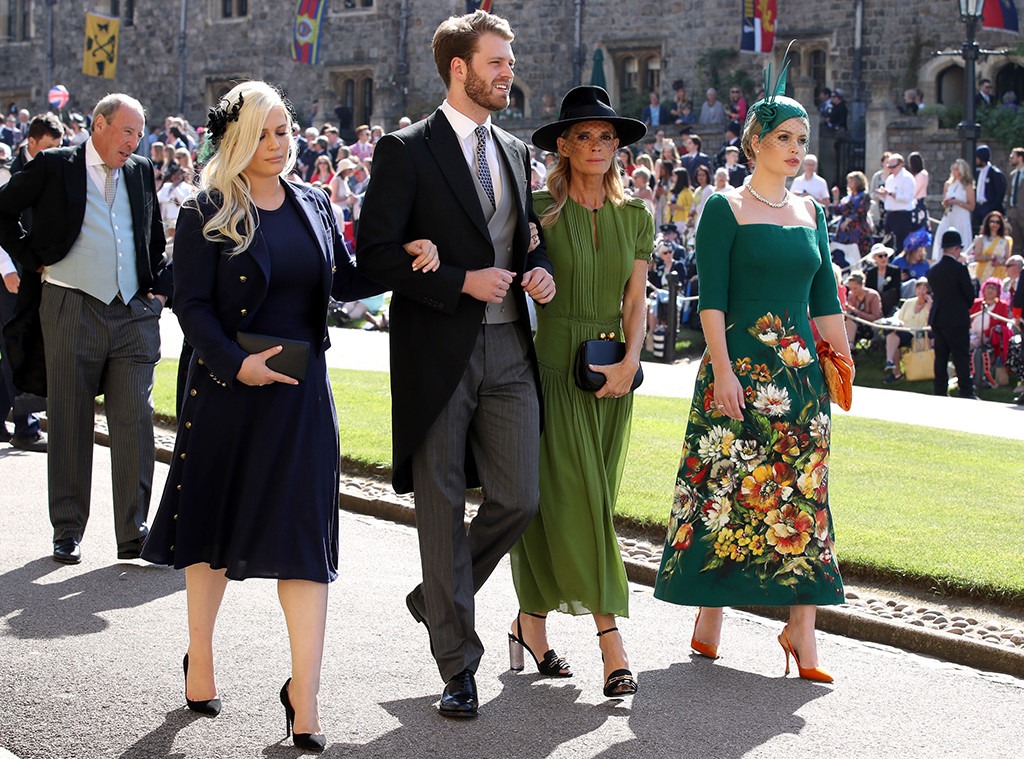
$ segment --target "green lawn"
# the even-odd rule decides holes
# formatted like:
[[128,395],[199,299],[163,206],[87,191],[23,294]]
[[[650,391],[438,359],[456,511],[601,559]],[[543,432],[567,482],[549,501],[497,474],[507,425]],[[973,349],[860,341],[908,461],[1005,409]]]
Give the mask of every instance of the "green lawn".
[[[1024,605],[1024,505],[1010,494],[1024,456],[1024,441],[943,431],[839,415],[834,420],[830,491],[840,557],[848,573],[867,579],[903,580],[922,587]],[[687,400],[636,396],[631,447],[618,506],[618,515],[631,524],[660,531],[667,519],[689,404]],[[390,464],[390,405],[387,373],[330,370],[339,419],[341,450],[351,469],[385,472]],[[155,400],[159,416],[173,418],[175,361],[165,361],[158,366]]]

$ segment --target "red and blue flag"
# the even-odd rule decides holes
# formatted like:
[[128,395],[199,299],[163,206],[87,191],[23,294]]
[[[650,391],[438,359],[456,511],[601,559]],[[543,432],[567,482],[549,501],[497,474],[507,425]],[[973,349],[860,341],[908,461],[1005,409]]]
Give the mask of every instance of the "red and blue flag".
[[773,49],[776,29],[777,9],[777,0],[742,0],[742,18],[741,51],[760,53],[771,53]]
[[1019,24],[1018,15],[1014,0],[985,0],[983,11],[983,29],[1002,30],[1019,34]]
[[492,4],[491,0],[467,0],[466,5],[466,9],[467,13],[472,13],[478,10],[482,10],[490,13],[492,9]]
[[328,0],[299,0],[295,16],[291,49],[291,59],[301,63],[312,64],[319,64],[319,52],[320,36],[323,18],[328,4]]

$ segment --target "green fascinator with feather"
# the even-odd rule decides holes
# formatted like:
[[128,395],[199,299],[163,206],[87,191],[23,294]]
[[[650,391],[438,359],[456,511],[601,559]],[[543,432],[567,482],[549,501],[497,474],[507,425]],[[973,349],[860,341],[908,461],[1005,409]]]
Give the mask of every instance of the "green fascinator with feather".
[[792,118],[808,119],[807,111],[798,101],[785,96],[786,78],[790,64],[789,51],[793,43],[789,43],[777,78],[772,82],[772,62],[768,63],[764,70],[764,87],[765,97],[752,105],[749,110],[748,118],[755,115],[761,127],[760,134],[762,138],[782,123]]

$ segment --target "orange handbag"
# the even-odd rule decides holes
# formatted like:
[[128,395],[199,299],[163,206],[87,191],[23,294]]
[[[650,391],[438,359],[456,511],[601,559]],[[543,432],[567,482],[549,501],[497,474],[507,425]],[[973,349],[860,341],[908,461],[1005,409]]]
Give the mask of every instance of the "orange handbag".
[[817,353],[831,401],[836,404],[845,411],[849,411],[852,404],[852,377],[853,365],[850,359],[834,350],[829,342],[823,339],[817,341],[816,346]]

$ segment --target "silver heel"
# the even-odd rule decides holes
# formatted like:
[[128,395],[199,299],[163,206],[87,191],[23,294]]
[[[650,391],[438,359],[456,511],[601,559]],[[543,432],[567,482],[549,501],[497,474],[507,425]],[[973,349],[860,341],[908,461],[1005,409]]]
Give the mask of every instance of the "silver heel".
[[521,672],[524,668],[524,646],[509,632],[509,651],[510,671]]

